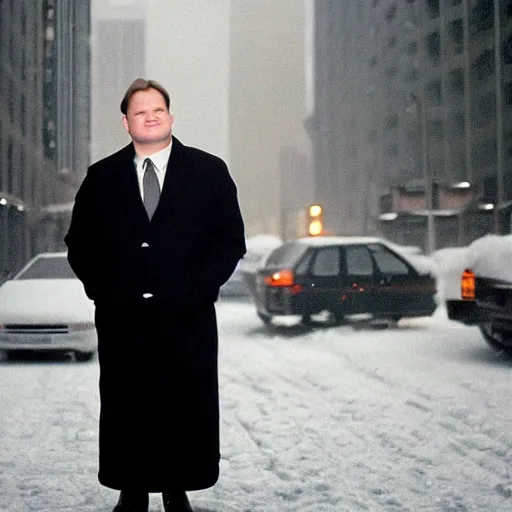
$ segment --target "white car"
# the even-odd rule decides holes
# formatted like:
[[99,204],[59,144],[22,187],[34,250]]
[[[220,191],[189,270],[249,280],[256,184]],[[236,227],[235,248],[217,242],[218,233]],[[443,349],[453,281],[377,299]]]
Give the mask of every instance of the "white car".
[[57,253],[41,253],[29,261],[22,270],[0,287],[0,349],[8,354],[18,351],[46,351],[73,352],[77,361],[88,361],[94,356],[97,346],[97,338],[94,321],[94,304],[87,298],[81,282],[77,279],[68,262],[66,252]]

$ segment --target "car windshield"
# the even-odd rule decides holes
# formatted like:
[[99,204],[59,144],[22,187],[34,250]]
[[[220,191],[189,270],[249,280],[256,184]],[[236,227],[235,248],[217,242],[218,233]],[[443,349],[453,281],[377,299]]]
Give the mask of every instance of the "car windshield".
[[18,280],[41,279],[76,279],[76,277],[68,262],[67,257],[46,257],[44,258],[40,258],[36,260],[24,271],[17,277]]
[[283,245],[273,251],[269,256],[265,264],[266,267],[281,266],[291,266],[295,264],[302,256],[307,250],[307,247],[308,246],[294,243]]

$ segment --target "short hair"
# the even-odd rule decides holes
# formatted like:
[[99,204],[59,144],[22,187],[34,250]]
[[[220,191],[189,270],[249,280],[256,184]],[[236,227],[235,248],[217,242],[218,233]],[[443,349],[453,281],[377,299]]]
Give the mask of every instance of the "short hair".
[[152,89],[156,90],[161,93],[164,98],[168,110],[169,109],[170,103],[170,99],[169,95],[167,91],[162,85],[157,82],[153,80],[149,80],[141,78],[136,78],[128,88],[122,99],[120,106],[121,112],[126,115],[132,96],[137,92]]

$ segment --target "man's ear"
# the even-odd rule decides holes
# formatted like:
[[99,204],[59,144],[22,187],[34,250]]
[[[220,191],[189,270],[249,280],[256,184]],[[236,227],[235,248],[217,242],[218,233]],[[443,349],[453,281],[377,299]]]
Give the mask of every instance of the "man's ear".
[[129,133],[129,124],[126,115],[123,115],[122,119],[123,125],[126,131]]
[[171,127],[172,129],[174,124],[175,118],[174,114],[170,114]]

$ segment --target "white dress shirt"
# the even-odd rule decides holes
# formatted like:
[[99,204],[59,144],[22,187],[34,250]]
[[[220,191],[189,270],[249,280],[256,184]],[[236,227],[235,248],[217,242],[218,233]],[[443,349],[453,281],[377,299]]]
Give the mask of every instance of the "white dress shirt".
[[154,164],[161,191],[163,186],[166,170],[172,147],[172,138],[170,144],[165,148],[151,155],[140,156],[136,154],[134,161],[136,168],[140,192],[143,200],[143,180],[145,169],[143,165],[145,159],[150,158]]

